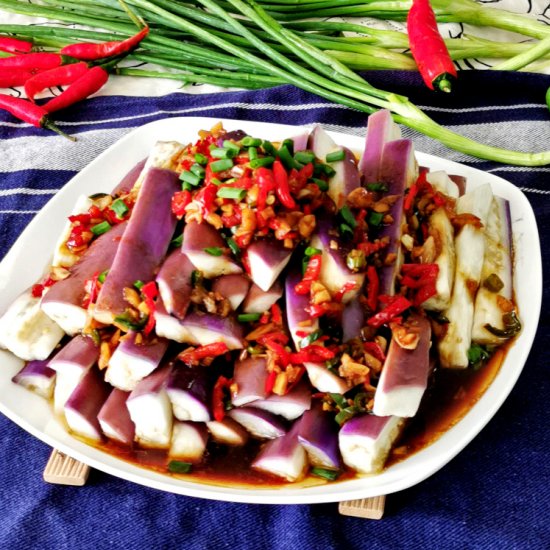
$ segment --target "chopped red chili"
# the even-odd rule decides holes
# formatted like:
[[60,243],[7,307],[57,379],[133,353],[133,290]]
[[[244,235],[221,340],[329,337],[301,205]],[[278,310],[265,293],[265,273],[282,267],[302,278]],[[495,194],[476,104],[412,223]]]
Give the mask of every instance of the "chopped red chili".
[[223,376],[220,376],[214,386],[212,394],[212,409],[214,418],[217,422],[222,421],[225,416],[225,405],[224,401],[226,396],[226,390],[230,390],[229,389],[233,381]]
[[290,190],[288,175],[284,166],[281,161],[278,159],[273,162],[273,172],[276,188],[275,186],[275,191],[281,203],[287,208],[292,210],[296,209],[297,205],[292,196]]
[[348,281],[336,292],[334,296],[334,300],[337,302],[342,302],[344,295],[349,292],[355,289],[357,285],[355,282],[349,281]]
[[391,296],[380,297],[380,301],[385,302],[385,306],[384,309],[368,319],[367,324],[374,327],[379,327],[391,321],[413,305],[411,302],[401,295]]
[[280,308],[277,304],[273,304],[271,307],[271,311],[272,319],[275,324],[280,325],[282,324],[282,313]]
[[178,359],[187,364],[192,364],[202,359],[214,357],[224,354],[230,350],[225,342],[217,342],[205,345],[190,350],[186,350],[178,355]]
[[192,196],[190,191],[179,191],[174,194],[172,198],[171,208],[173,214],[180,218],[184,216],[186,212],[186,206],[192,201]]
[[401,269],[403,276],[401,280],[401,284],[412,289],[417,289],[413,300],[414,306],[420,306],[424,301],[437,294],[436,284],[439,271],[439,265],[433,264],[404,264]]
[[265,382],[265,391],[267,395],[271,394],[277,377],[277,373],[274,369],[273,371],[269,372]]
[[380,287],[379,278],[375,266],[369,266],[366,273],[367,281],[367,305],[372,312],[376,312],[378,304],[379,285]]
[[310,292],[312,283],[319,279],[322,263],[322,254],[316,254],[310,257],[305,273],[302,280],[295,285],[295,291],[297,294],[304,295],[308,294]]
[[273,172],[269,169],[265,167],[259,167],[255,173],[259,188],[257,203],[257,208],[260,213],[266,206],[266,202],[267,198],[269,192],[275,189],[275,182]]

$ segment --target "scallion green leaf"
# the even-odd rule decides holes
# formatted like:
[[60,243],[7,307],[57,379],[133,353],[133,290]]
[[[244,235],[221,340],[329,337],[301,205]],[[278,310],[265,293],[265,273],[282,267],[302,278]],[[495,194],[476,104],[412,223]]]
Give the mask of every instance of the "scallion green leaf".
[[381,182],[371,182],[373,183],[367,183],[365,188],[369,191],[376,192],[386,192],[388,191],[388,187],[385,183]]
[[190,171],[194,174],[200,178],[204,178],[206,171],[204,167],[197,163],[195,163],[190,167]]
[[311,474],[317,477],[323,478],[332,481],[336,480],[342,473],[338,470],[331,470],[323,468],[317,467],[313,467],[311,470]]
[[233,166],[233,161],[228,158],[224,158],[210,163],[210,168],[213,173],[218,173],[223,171],[230,170]]
[[98,281],[101,283],[104,283],[109,271],[108,269],[106,270],[105,270],[101,273],[100,273],[98,277]]
[[304,252],[306,256],[310,257],[314,255],[322,254],[322,250],[319,249],[314,247],[309,246],[309,247],[306,248]]
[[240,146],[236,144],[236,143],[229,140],[224,140],[223,143],[223,148],[234,151],[235,157],[240,151]]
[[345,153],[343,149],[338,149],[340,150],[334,151],[326,155],[326,161],[327,163],[331,162],[335,162],[344,160],[345,156]]
[[133,284],[133,285],[136,289],[141,290],[141,289],[144,285],[144,283],[140,280],[136,280]]
[[177,248],[177,247],[181,247],[183,242],[183,233],[177,237],[171,240],[173,241],[170,242],[170,246]]
[[204,248],[204,251],[209,254],[213,256],[220,256],[224,253],[223,252],[222,248],[218,247],[206,247],[208,248]]
[[250,136],[246,136],[241,142],[244,147],[257,147],[261,146],[262,142],[262,140],[258,138],[254,138]]
[[323,330],[318,330],[311,333],[302,339],[299,343],[299,347],[302,348],[306,347],[310,345],[314,342],[318,340],[323,334]]
[[125,215],[129,212],[129,208],[123,200],[119,198],[114,201],[110,206],[111,209],[115,214],[118,219],[123,219]]
[[311,178],[311,181],[316,184],[319,188],[320,191],[324,192],[328,191],[329,187],[328,182],[325,181],[317,178]]
[[195,162],[196,162],[201,165],[205,166],[208,162],[208,157],[200,153],[196,153],[194,156]]
[[194,187],[199,185],[201,181],[201,177],[194,173],[189,170],[184,170],[180,175],[180,180]]
[[382,213],[371,211],[368,216],[368,221],[369,225],[374,226],[378,226],[381,224],[384,217],[384,214]]
[[192,464],[187,462],[179,461],[175,460],[171,460],[168,464],[168,470],[173,473],[189,473],[192,467]]
[[276,153],[278,157],[281,161],[287,170],[291,170],[293,168],[299,169],[303,166],[295,160],[289,150],[286,146],[282,146]]
[[242,188],[228,187],[220,187],[217,192],[217,197],[237,200],[239,201],[243,199],[247,194],[247,190]]
[[231,250],[235,256],[239,256],[241,252],[240,248],[232,237],[229,237],[225,239],[228,245],[228,246]]
[[249,147],[248,150],[249,161],[252,161],[257,159],[258,157],[257,147]]
[[357,225],[356,219],[350,209],[347,205],[345,205],[340,209],[339,214],[344,222],[352,229],[354,230]]
[[240,322],[255,322],[259,320],[261,316],[261,313],[246,313],[242,314],[239,314],[236,319]]
[[216,147],[211,150],[210,153],[213,158],[224,159],[230,159],[235,157],[238,152],[238,150],[236,153],[234,149],[225,148],[221,147]]
[[250,167],[254,169],[257,168],[263,167],[267,167],[272,165],[275,159],[275,158],[271,156],[268,156],[259,158],[250,161]]
[[305,165],[313,162],[315,158],[315,154],[310,151],[299,151],[294,154],[294,159],[298,162]]
[[262,147],[266,154],[271,156],[275,156],[276,155],[276,151],[275,147],[270,141],[264,140],[262,143]]
[[104,221],[91,227],[90,229],[93,234],[97,236],[101,235],[105,233],[111,229],[111,225],[106,221]]

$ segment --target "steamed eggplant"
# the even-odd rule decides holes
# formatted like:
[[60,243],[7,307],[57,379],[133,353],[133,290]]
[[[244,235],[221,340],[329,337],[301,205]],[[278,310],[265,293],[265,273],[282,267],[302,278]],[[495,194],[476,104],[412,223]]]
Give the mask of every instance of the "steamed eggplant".
[[166,390],[172,406],[173,413],[176,419],[182,421],[207,422],[211,420],[210,406],[209,403],[212,384],[211,375],[204,367],[189,367],[177,361],[172,368],[167,381]]
[[176,421],[173,426],[172,436],[169,453],[170,458],[192,463],[197,463],[201,461],[205,452],[208,439],[208,432],[205,424],[194,422],[186,422]]
[[282,271],[286,266],[290,260],[293,251],[286,249],[280,241],[256,241],[249,246],[247,250],[250,269],[250,276],[253,282],[263,291],[268,291],[272,286]]
[[12,379],[12,381],[30,390],[47,399],[52,398],[55,382],[56,372],[48,366],[49,362],[46,358],[46,360],[33,360],[28,362]]
[[132,421],[126,404],[130,393],[116,388],[113,388],[107,399],[101,408],[98,414],[98,420],[102,431],[105,436],[126,446],[131,446],[134,440],[135,434],[135,427]]
[[183,319],[191,302],[192,284],[192,274],[195,268],[187,256],[177,249],[169,254],[163,263],[156,278],[160,296],[167,314],[173,315],[179,319]]

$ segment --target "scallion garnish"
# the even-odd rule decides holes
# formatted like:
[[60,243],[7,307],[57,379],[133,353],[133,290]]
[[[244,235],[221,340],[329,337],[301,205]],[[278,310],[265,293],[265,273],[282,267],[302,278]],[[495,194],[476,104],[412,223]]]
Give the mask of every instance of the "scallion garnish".
[[111,209],[115,214],[118,219],[123,219],[126,214],[128,213],[129,209],[125,202],[121,199],[119,198],[114,201],[110,206]]
[[194,156],[195,162],[197,162],[199,164],[204,166],[205,165],[208,163],[208,157],[200,153],[196,153]]
[[100,283],[104,283],[107,275],[109,271],[108,269],[99,274],[98,279],[98,280]]
[[270,141],[264,140],[262,143],[262,147],[265,152],[269,155],[274,156],[276,155],[276,151],[275,147]]
[[322,163],[316,163],[314,166],[314,175],[318,176],[319,175],[323,175],[323,174],[330,178],[335,175],[335,171],[330,165]]
[[192,467],[192,463],[174,460],[171,460],[168,464],[168,470],[173,473],[189,473]]
[[299,151],[294,154],[294,159],[298,162],[305,165],[313,162],[315,158],[315,156],[312,152],[308,151]]
[[328,191],[329,187],[328,182],[325,181],[317,178],[311,178],[311,181],[317,185],[320,191],[324,192]]
[[287,170],[294,168],[299,169],[303,166],[295,160],[289,150],[286,146],[282,146],[276,153],[279,158]]
[[343,149],[338,149],[340,150],[334,151],[326,155],[326,162],[335,162],[344,160],[345,157],[345,153]]
[[385,183],[381,182],[371,182],[373,183],[367,183],[365,188],[369,191],[376,192],[386,192],[388,191],[388,187]]
[[142,330],[145,325],[147,321],[147,317],[142,320],[137,321],[130,317],[128,313],[124,313],[124,314],[114,317],[114,324],[119,324],[126,328],[126,329],[138,332],[138,331]]
[[258,157],[257,148],[255,147],[249,147],[248,150],[249,161],[256,160]]
[[235,240],[231,237],[229,237],[225,239],[227,243],[229,248],[230,248],[234,255],[239,256],[241,251]]
[[309,246],[304,250],[305,255],[309,257],[315,255],[322,254],[322,250],[319,249],[314,247]]
[[318,330],[311,333],[302,339],[299,343],[299,347],[302,348],[306,347],[310,345],[321,337],[323,333],[322,330]]
[[350,237],[352,237],[354,233],[352,228],[348,225],[346,223],[342,223],[339,227],[341,237],[345,238]]
[[379,226],[381,224],[384,217],[384,214],[382,213],[371,211],[368,217],[368,221],[369,225],[375,226]]
[[233,162],[231,159],[227,158],[223,158],[221,159],[210,163],[211,172],[216,173],[224,171],[229,170],[233,167]]
[[204,167],[197,163],[195,163],[190,167],[190,171],[194,174],[200,178],[204,178],[206,171]]
[[235,152],[235,150],[221,147],[216,147],[211,150],[210,153],[213,158],[223,159],[227,159],[234,158],[238,152],[239,151]]
[[204,251],[209,254],[213,256],[220,256],[224,253],[223,252],[222,248],[218,247],[206,247],[208,248],[204,248]]
[[111,225],[106,221],[104,221],[91,227],[90,229],[93,234],[97,236],[101,235],[105,233],[111,229]]
[[244,147],[257,147],[261,146],[262,142],[262,140],[258,138],[254,138],[250,136],[245,136],[241,142]]
[[345,205],[340,209],[339,214],[344,222],[352,229],[354,229],[357,225],[356,219],[355,218],[353,214],[347,205]]
[[223,148],[234,151],[235,156],[239,153],[240,149],[239,145],[229,140],[224,140],[223,143]]
[[254,169],[257,168],[263,167],[267,167],[272,165],[275,159],[273,156],[265,156],[267,157],[258,158],[250,161],[250,167]]
[[240,322],[255,322],[259,320],[262,314],[260,313],[245,313],[243,314],[239,314],[236,319]]
[[197,186],[199,185],[201,181],[201,177],[195,173],[192,172],[188,170],[184,170],[180,175],[180,180],[192,186]]
[[136,289],[141,290],[141,289],[144,285],[144,283],[140,280],[136,280],[133,284],[133,285]]
[[336,480],[342,473],[338,470],[329,470],[324,468],[316,467],[311,468],[311,474],[317,477],[323,478],[332,481]]
[[218,189],[217,194],[218,197],[223,198],[232,199],[240,201],[246,196],[247,191],[246,189],[231,187],[222,187]]
[[177,237],[171,240],[173,241],[170,242],[170,246],[177,248],[177,247],[181,247],[183,242],[183,233]]
[[193,286],[198,286],[196,285],[202,284],[203,277],[201,271],[197,270],[193,270],[191,276],[191,282]]

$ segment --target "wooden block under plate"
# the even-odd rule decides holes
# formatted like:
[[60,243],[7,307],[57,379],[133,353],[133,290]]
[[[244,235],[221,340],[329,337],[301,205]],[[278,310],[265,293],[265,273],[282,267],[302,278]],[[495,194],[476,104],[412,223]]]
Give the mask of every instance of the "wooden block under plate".
[[90,466],[78,461],[67,455],[62,453],[55,449],[53,449],[43,473],[43,477],[46,482],[57,484],[78,486],[82,486],[86,483],[90,470]]
[[379,519],[383,518],[386,496],[384,495],[375,497],[341,502],[339,504],[339,513],[343,515],[351,516],[369,519]]

